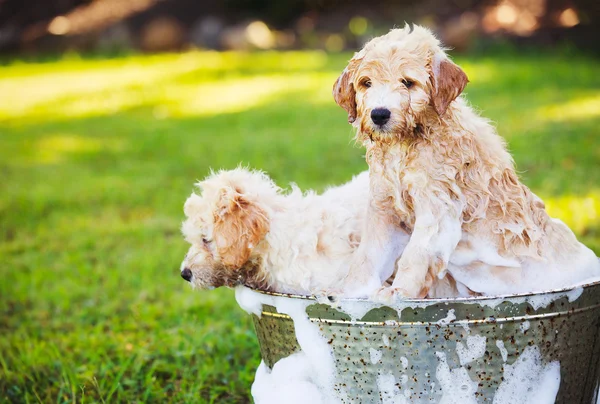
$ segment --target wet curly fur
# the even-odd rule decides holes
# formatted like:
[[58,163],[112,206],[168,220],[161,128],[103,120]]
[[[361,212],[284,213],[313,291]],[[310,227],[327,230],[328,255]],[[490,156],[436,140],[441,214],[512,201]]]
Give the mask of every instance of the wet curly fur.
[[184,211],[187,218],[182,225],[182,232],[191,246],[181,266],[181,270],[188,269],[192,275],[190,282],[197,288],[210,288],[242,284],[250,287],[286,293],[308,294],[321,294],[333,289],[342,291],[350,257],[360,243],[360,231],[368,201],[368,174],[363,173],[344,185],[332,188],[320,195],[310,192],[303,193],[295,186],[290,193],[284,193],[265,173],[238,168],[213,174],[197,184],[202,194],[193,193],[185,203]]
[[[356,139],[367,149],[366,158],[370,168],[370,202],[361,244],[350,267],[349,280],[356,285],[355,296],[367,295],[377,289],[377,280],[390,275],[388,262],[397,260],[396,275],[392,287],[379,290],[378,297],[423,297],[448,270],[455,279],[476,292],[486,294],[511,293],[556,288],[590,277],[600,275],[600,264],[592,251],[578,242],[570,229],[558,220],[549,217],[541,200],[520,182],[504,141],[489,122],[474,112],[461,95],[468,82],[466,74],[448,58],[439,42],[428,29],[408,26],[372,40],[354,56],[333,87],[334,100],[348,112],[348,120],[356,129]],[[396,233],[403,229],[411,233],[408,245],[400,250],[390,247]],[[390,111],[389,121],[382,125],[375,124],[371,116],[372,111],[381,107]]]

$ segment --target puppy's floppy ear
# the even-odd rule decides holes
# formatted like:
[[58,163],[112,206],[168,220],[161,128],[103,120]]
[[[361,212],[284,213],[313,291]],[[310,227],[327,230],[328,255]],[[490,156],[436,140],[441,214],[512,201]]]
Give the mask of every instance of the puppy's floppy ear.
[[356,105],[356,94],[353,83],[356,70],[362,60],[364,52],[359,52],[352,58],[347,66],[334,84],[332,92],[335,102],[347,111],[348,115],[348,122],[353,123],[356,119],[357,114]]
[[447,58],[447,56],[440,51],[434,55],[431,65],[431,103],[438,115],[441,116],[445,113],[450,103],[461,94],[468,82],[467,76],[461,68]]
[[269,222],[265,212],[255,203],[251,201],[244,195],[234,188],[228,187],[223,190],[217,206],[213,236],[218,252],[223,264],[227,267],[233,269],[238,269],[248,261],[252,250],[268,232]]

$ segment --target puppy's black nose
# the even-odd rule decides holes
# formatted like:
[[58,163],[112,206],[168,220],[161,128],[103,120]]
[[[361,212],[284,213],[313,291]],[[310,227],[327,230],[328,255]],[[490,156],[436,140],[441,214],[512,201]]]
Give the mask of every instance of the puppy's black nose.
[[371,118],[373,122],[377,125],[381,126],[388,122],[389,119],[391,115],[391,113],[388,109],[384,108],[377,108],[371,111]]
[[189,282],[191,281],[192,277],[192,271],[188,268],[184,268],[181,272],[181,277],[185,280]]

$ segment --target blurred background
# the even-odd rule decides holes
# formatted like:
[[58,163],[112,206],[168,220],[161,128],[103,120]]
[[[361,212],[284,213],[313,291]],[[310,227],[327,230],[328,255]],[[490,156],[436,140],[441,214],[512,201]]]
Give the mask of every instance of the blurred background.
[[188,247],[179,233],[183,202],[211,168],[234,168],[240,163],[267,171],[283,188],[291,182],[320,191],[366,169],[363,150],[354,145],[345,112],[332,101],[331,86],[351,56],[368,39],[407,22],[429,26],[453,49],[450,53],[470,77],[465,96],[481,113],[492,120],[508,143],[524,183],[544,199],[550,214],[565,221],[583,242],[600,254],[600,102],[599,27],[600,2],[589,0],[424,0],[420,1],[244,0],[0,0],[0,307],[0,402],[250,402],[250,387],[260,358],[250,319],[237,306],[230,290],[194,291],[179,277],[179,265]]
[[337,0],[291,0],[283,2],[267,0],[57,0],[0,0],[0,51],[31,53],[72,50],[79,51],[96,51],[139,50],[152,52],[163,51],[177,51],[194,48],[224,50],[281,49],[322,49],[332,52],[355,48],[371,37],[387,31],[390,27],[403,25],[405,21],[433,27],[446,44],[460,51],[477,49],[501,40],[517,44],[550,45],[569,43],[596,52],[600,49],[600,44],[591,38],[598,38],[600,33],[596,22],[600,14],[600,7],[596,0],[426,0],[417,2],[402,0],[345,1]]

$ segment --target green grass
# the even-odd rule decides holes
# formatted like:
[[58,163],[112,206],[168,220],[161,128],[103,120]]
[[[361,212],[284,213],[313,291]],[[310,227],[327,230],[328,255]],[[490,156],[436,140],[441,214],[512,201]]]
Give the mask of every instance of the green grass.
[[[246,402],[259,355],[250,320],[236,305],[231,291],[194,292],[179,278],[178,267],[187,247],[179,234],[183,203],[195,182],[206,175],[210,168],[233,168],[240,162],[268,171],[282,186],[291,181],[316,189],[344,181],[365,168],[362,150],[354,146],[344,112],[332,101],[329,89],[350,55],[327,56],[321,53],[218,54],[193,52],[181,55],[127,56],[110,59],[69,59],[38,63],[10,62],[0,67],[0,335],[0,402]],[[471,77],[467,95],[471,102],[496,124],[507,139],[525,183],[546,200],[551,213],[567,222],[584,242],[600,253],[600,79],[597,60],[577,57],[501,55],[457,59]]]

